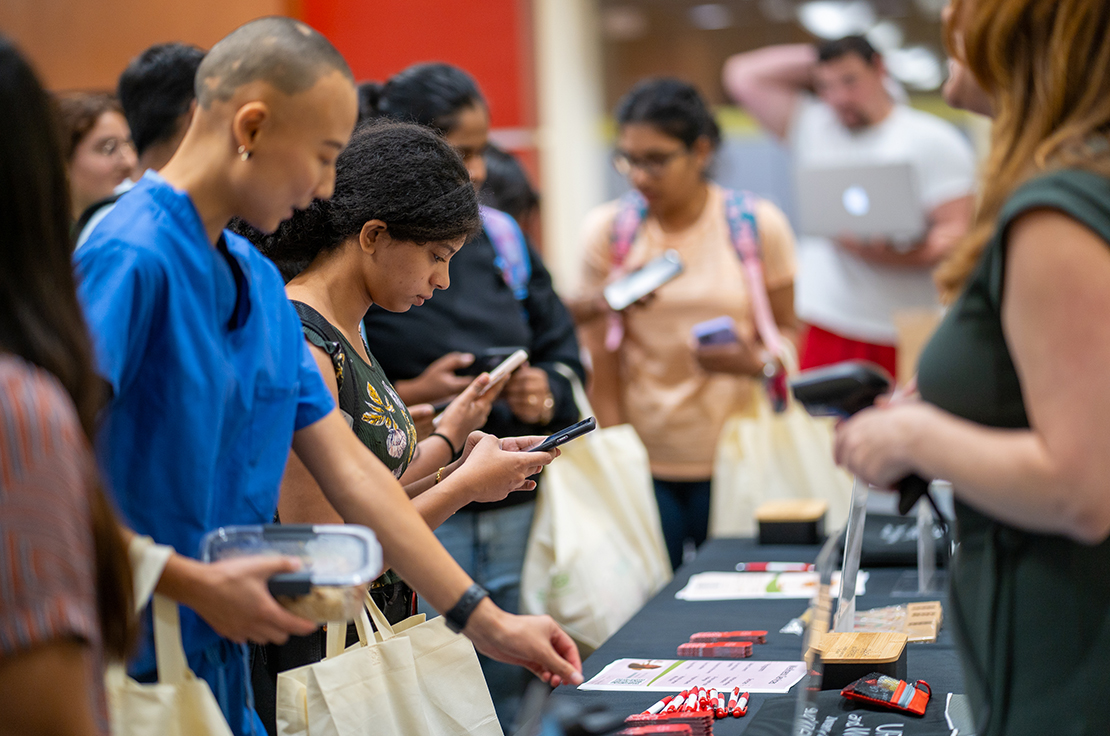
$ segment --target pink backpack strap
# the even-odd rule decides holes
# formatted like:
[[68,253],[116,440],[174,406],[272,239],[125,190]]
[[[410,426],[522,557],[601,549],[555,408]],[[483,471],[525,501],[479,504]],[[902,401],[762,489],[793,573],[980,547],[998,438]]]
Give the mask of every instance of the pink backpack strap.
[[[617,213],[613,223],[610,244],[610,259],[613,273],[622,273],[623,265],[631,249],[637,234],[648,213],[647,202],[639,192],[633,189],[622,197],[619,201]],[[624,329],[622,316],[618,313],[609,313],[605,344],[607,350],[615,353],[623,339]]]
[[763,263],[754,208],[757,199],[751,193],[726,190],[725,205],[732,243],[741,261],[748,286],[756,326],[761,339],[769,351],[777,357],[782,357],[783,339],[774,318],[767,291],[762,268]]

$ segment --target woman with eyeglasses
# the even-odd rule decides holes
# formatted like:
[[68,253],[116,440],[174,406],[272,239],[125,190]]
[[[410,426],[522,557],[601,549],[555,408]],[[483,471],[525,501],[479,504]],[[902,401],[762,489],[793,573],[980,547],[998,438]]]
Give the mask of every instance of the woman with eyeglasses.
[[[665,539],[672,565],[678,567],[688,544],[700,545],[707,537],[710,485],[715,448],[726,418],[751,404],[755,377],[762,375],[770,358],[758,340],[745,275],[730,235],[726,191],[709,179],[709,170],[720,139],[719,128],[695,87],[674,79],[643,80],[619,102],[617,113],[618,133],[614,164],[639,194],[600,206],[589,216],[585,228],[585,257],[582,284],[575,311],[593,362],[592,402],[603,427],[628,422],[636,428],[648,451]],[[774,320],[789,338],[793,332],[794,236],[783,214],[771,203],[753,198],[752,208]],[[610,311],[601,294],[607,284],[670,250],[676,251],[685,266],[682,274],[618,316]],[[713,346],[699,346],[690,332],[696,324],[723,316],[734,320],[737,340]],[[631,206],[634,229],[616,227],[619,214],[626,223]]]
[[86,209],[116,193],[118,187],[132,176],[137,162],[129,127],[119,102],[111,94],[94,92],[69,92],[61,95],[57,101],[61,124],[62,147],[67,163],[69,176],[72,220],[77,223]]

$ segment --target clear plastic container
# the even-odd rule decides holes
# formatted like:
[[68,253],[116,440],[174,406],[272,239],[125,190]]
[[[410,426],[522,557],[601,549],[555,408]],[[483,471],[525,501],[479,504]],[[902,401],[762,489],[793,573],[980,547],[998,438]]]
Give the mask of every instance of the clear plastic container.
[[318,622],[350,620],[359,614],[367,586],[381,571],[383,560],[381,547],[372,531],[359,525],[273,525],[224,526],[207,534],[201,544],[202,559],[207,562],[257,555],[287,556],[299,558],[303,568],[297,572],[274,575],[269,582],[270,591],[278,602],[293,613]]

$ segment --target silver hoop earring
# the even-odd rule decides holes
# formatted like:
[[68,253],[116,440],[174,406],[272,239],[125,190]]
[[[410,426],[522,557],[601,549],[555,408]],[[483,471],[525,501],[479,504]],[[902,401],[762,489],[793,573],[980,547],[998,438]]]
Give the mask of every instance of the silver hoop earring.
[[244,162],[248,161],[251,156],[251,152],[245,148],[245,144],[238,147],[238,152],[240,156],[240,159]]

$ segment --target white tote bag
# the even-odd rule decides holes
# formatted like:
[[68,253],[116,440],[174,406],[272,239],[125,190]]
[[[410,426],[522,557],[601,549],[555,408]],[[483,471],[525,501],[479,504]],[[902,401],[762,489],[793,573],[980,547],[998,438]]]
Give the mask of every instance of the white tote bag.
[[[776,413],[760,387],[749,413],[733,416],[724,425],[716,450],[711,490],[710,537],[754,536],[756,532],[755,511],[763,503],[770,500],[812,498],[828,502],[826,528],[834,530],[842,527],[847,520],[851,497],[852,477],[835,465],[833,450],[833,423],[832,419],[812,417],[791,398],[784,413]],[[795,372],[791,347],[784,350],[789,375]]]
[[360,642],[343,652],[346,622],[329,622],[326,660],[279,674],[277,694],[277,725],[280,736],[367,736],[374,733],[401,736],[503,736],[474,648],[467,638],[448,629],[441,616],[429,621],[421,614],[391,626],[368,594],[365,600],[379,632],[371,631],[365,611],[356,622]]
[[182,644],[178,608],[175,602],[158,594],[153,594],[153,626],[158,676],[158,683],[142,684],[129,677],[122,665],[109,665],[106,675],[106,689],[110,707],[111,729],[112,736],[233,736],[207,683],[195,676],[188,666]]
[[[757,507],[767,500],[816,498],[828,502],[827,529],[839,529],[847,521],[851,498],[852,477],[835,465],[833,451],[833,422],[829,419],[812,417],[789,396],[785,412],[775,413],[761,386],[756,392],[750,410],[727,419],[718,441],[711,488],[710,536],[754,536],[755,530],[754,514]],[[753,230],[738,226],[733,233],[735,248],[741,260],[758,332],[766,348],[781,361],[789,377],[797,373],[799,364],[793,347],[783,338],[776,325],[763,278],[762,265]],[[729,207],[742,207],[741,200],[732,199]],[[729,219],[740,221],[738,213],[732,212]]]
[[[562,454],[545,469],[540,480],[537,507],[523,568],[521,602],[524,613],[551,615],[577,642],[595,650],[641,608],[643,604],[670,580],[672,575],[661,529],[646,450],[632,426],[627,424],[596,430],[561,447]],[[593,413],[578,377],[567,369],[561,372],[570,380],[580,412],[587,417]]]

